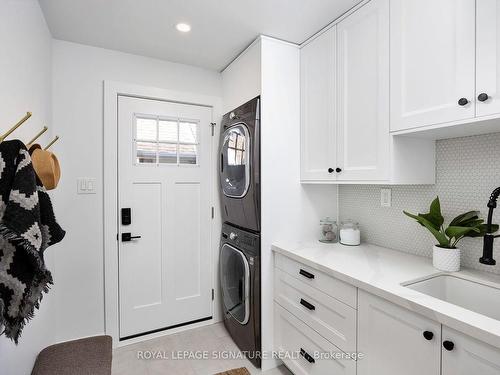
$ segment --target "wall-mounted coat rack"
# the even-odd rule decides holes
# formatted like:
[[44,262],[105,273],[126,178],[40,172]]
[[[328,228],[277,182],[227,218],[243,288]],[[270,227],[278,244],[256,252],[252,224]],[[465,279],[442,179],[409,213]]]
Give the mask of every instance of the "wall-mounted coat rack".
[[2,142],[12,133],[18,128],[32,116],[32,114],[31,112],[27,112],[25,116],[21,119],[5,133],[4,134],[0,136],[0,142]]

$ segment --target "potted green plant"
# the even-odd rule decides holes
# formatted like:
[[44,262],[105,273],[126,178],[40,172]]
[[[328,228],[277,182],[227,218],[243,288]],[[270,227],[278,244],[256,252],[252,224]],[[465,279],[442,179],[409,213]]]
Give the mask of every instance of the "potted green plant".
[[[459,241],[466,237],[482,237],[486,232],[486,226],[483,219],[479,218],[479,211],[470,211],[457,216],[445,227],[444,222],[444,218],[441,213],[441,208],[438,196],[430,205],[430,209],[428,213],[414,215],[403,210],[404,214],[414,219],[421,225],[428,229],[438,242],[433,249],[433,266],[441,271],[454,272],[460,270],[460,249],[456,248]],[[499,225],[492,225],[493,232],[498,231]]]

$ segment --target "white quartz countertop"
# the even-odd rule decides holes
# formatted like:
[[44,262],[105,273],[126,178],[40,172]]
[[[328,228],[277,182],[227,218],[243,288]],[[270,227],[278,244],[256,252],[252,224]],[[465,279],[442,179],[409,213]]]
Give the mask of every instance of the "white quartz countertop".
[[[368,244],[354,247],[337,244],[324,244],[318,241],[314,242],[295,243],[277,242],[272,245],[273,252],[287,256],[308,266],[319,270],[368,292],[386,299],[396,304],[423,315],[442,324],[500,348],[500,321],[491,318],[424,294],[403,286],[409,282],[443,273],[433,268],[431,259]],[[454,274],[495,287],[500,288],[500,278],[496,275],[478,271],[466,269]]]

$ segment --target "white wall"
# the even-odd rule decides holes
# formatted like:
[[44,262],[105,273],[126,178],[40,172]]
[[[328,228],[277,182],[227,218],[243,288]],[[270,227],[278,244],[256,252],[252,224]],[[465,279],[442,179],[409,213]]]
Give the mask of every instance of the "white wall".
[[[103,205],[102,184],[103,162],[103,80],[110,80],[180,91],[217,96],[222,96],[221,78],[218,72],[97,48],[55,40],[53,44],[53,103],[54,123],[61,140],[58,147],[61,153],[62,179],[57,191],[57,199],[67,210],[59,214],[59,219],[67,231],[65,243],[60,247],[56,261],[57,271],[55,275],[57,294],[57,337],[58,341],[104,333],[103,254]],[[76,181],[78,177],[97,177],[97,195],[76,195]]]
[[[1,105],[0,118],[0,132],[4,132],[28,111],[34,112],[32,117],[10,137],[19,138],[24,141],[28,141],[46,124],[51,125],[51,38],[37,0],[0,0],[0,101]],[[25,375],[30,373],[35,357],[41,349],[54,341],[55,307],[54,290],[51,290],[43,299],[40,310],[36,312],[34,319],[27,325],[17,347],[3,336],[0,336],[0,373],[6,375]],[[54,262],[55,248],[49,248],[46,252],[47,267],[54,272]],[[60,202],[53,201],[57,215],[62,209]],[[47,142],[50,136],[47,132],[41,140],[43,145]]]
[[[261,271],[262,289],[261,293],[262,325],[262,349],[269,353],[273,348],[273,257],[270,244],[279,240],[305,241],[315,239],[318,231],[320,218],[327,216],[336,217],[337,213],[336,196],[336,187],[329,185],[316,186],[300,184],[300,107],[299,52],[298,46],[262,36],[223,72],[223,94],[224,108],[228,111],[242,104],[246,101],[260,94],[262,99],[261,118],[261,167],[262,203]],[[276,365],[275,361],[266,359],[263,363],[263,369],[268,369]]]

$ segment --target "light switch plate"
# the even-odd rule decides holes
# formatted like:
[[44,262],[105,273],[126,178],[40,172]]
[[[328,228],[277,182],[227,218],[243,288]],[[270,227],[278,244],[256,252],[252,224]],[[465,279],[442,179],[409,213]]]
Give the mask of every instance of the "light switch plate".
[[382,188],[381,191],[381,206],[384,207],[391,207],[391,189],[386,188]]
[[77,194],[96,194],[96,179],[94,178],[78,178],[77,181]]

